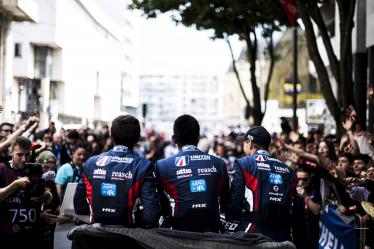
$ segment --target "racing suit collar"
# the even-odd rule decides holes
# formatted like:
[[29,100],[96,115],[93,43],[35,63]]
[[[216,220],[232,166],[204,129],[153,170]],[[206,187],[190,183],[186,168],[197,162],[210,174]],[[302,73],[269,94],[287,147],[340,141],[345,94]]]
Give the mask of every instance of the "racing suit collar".
[[129,150],[127,146],[121,145],[116,145],[112,150],[112,151],[123,152],[127,152]]
[[198,146],[192,145],[186,145],[182,147],[181,150],[182,151],[195,151],[200,150],[196,147]]
[[258,150],[254,153],[257,154],[262,154],[269,155],[269,153],[265,150]]

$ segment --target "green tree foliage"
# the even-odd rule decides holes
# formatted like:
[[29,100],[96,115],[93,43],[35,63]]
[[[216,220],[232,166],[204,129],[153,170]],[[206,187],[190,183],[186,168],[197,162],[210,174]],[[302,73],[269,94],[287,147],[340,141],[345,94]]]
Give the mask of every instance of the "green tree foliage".
[[[273,44],[272,36],[274,32],[280,30],[281,27],[287,24],[287,18],[278,0],[133,0],[131,8],[139,9],[149,18],[155,17],[159,14],[169,12],[173,15],[173,20],[186,26],[193,26],[200,30],[214,29],[215,34],[215,38],[224,38],[231,35],[238,35],[240,39],[246,42],[247,46],[247,57],[250,64],[250,80],[253,97],[252,110],[252,115],[255,125],[261,124],[266,108],[262,108],[261,103],[260,92],[255,74],[256,72],[256,63],[258,51],[258,40],[257,35],[261,33],[268,43],[268,54],[270,58],[270,65],[269,76],[267,80],[267,85],[270,83],[273,65],[274,65]],[[265,87],[265,101],[268,95],[268,87]]]

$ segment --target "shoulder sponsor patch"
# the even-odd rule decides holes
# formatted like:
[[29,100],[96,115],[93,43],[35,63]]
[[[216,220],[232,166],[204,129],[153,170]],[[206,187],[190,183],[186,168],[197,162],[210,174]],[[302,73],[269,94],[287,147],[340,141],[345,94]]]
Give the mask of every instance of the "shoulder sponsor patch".
[[175,165],[179,167],[187,166],[189,163],[189,157],[187,156],[179,156],[181,157],[176,157],[175,160]]
[[190,191],[193,192],[205,192],[207,190],[206,183],[205,179],[200,179],[196,180],[190,180]]
[[109,156],[101,156],[97,159],[96,164],[98,166],[106,166],[110,161],[111,157]]
[[189,157],[191,161],[198,161],[207,160],[211,160],[211,159],[210,155],[190,155]]
[[254,157],[256,161],[266,161],[268,157],[266,156],[268,155],[264,155],[260,154],[261,155],[255,155]]
[[111,197],[115,197],[116,195],[117,186],[116,184],[108,183],[101,183],[101,196]]
[[278,185],[279,184],[283,184],[283,180],[281,175],[280,174],[270,173],[269,176],[269,182],[272,184]]

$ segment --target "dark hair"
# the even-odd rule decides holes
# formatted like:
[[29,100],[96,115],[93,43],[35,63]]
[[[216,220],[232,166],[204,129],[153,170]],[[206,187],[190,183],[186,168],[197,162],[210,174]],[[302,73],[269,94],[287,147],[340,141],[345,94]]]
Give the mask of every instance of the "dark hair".
[[297,168],[296,172],[301,172],[306,173],[310,176],[311,176],[311,172],[306,169],[302,167],[298,167],[300,168]]
[[328,158],[333,161],[337,161],[338,158],[337,157],[335,150],[334,144],[328,140],[323,140],[320,142],[325,142],[329,150],[329,153]]
[[4,122],[0,124],[0,130],[2,130],[3,126],[8,126],[12,127],[13,130],[14,124],[13,124],[6,122]]
[[193,116],[185,114],[185,115],[180,116],[175,120],[173,128],[174,135],[175,141],[176,142],[178,146],[190,145],[194,145],[196,146],[199,140],[200,131],[200,127],[198,122]]
[[138,119],[130,115],[120,115],[113,120],[111,128],[111,136],[113,140],[116,145],[124,145],[130,148],[134,148],[133,147],[140,139],[140,125]]
[[360,160],[364,161],[365,165],[366,164],[370,161],[370,157],[368,155],[364,154],[358,154],[353,156],[353,161],[356,160]]
[[66,137],[70,139],[77,140],[81,137],[80,136],[78,132],[79,131],[73,130],[68,130],[67,135],[66,133]]
[[350,164],[354,163],[353,162],[353,155],[350,153],[345,152],[341,152],[340,154],[339,152],[338,158],[342,157],[346,157],[349,161]]
[[18,137],[13,138],[11,142],[11,149],[14,150],[15,146],[18,146],[23,149],[30,149],[32,148],[32,144],[30,140],[27,138],[20,136],[16,136]]

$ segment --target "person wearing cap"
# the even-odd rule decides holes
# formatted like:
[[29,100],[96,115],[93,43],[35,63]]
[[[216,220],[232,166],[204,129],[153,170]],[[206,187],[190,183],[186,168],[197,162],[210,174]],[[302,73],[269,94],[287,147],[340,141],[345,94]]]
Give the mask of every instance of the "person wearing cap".
[[48,188],[51,193],[53,197],[50,203],[44,203],[40,215],[41,223],[39,228],[40,232],[40,248],[53,248],[53,235],[55,227],[57,222],[58,216],[59,211],[60,199],[57,192],[55,182],[54,182],[56,174],[55,173],[57,162],[55,155],[51,151],[45,150],[40,153],[36,158],[36,163],[40,164],[42,168],[42,179],[44,180],[46,188]]
[[233,170],[234,170],[231,186],[227,218],[230,220],[239,221],[237,231],[244,231],[248,233],[261,233],[268,236],[277,241],[283,241],[290,240],[290,213],[292,197],[296,189],[297,181],[295,172],[277,159],[271,157],[267,151],[271,141],[271,137],[268,131],[262,126],[254,126],[246,133],[243,144],[246,157],[235,161]]

